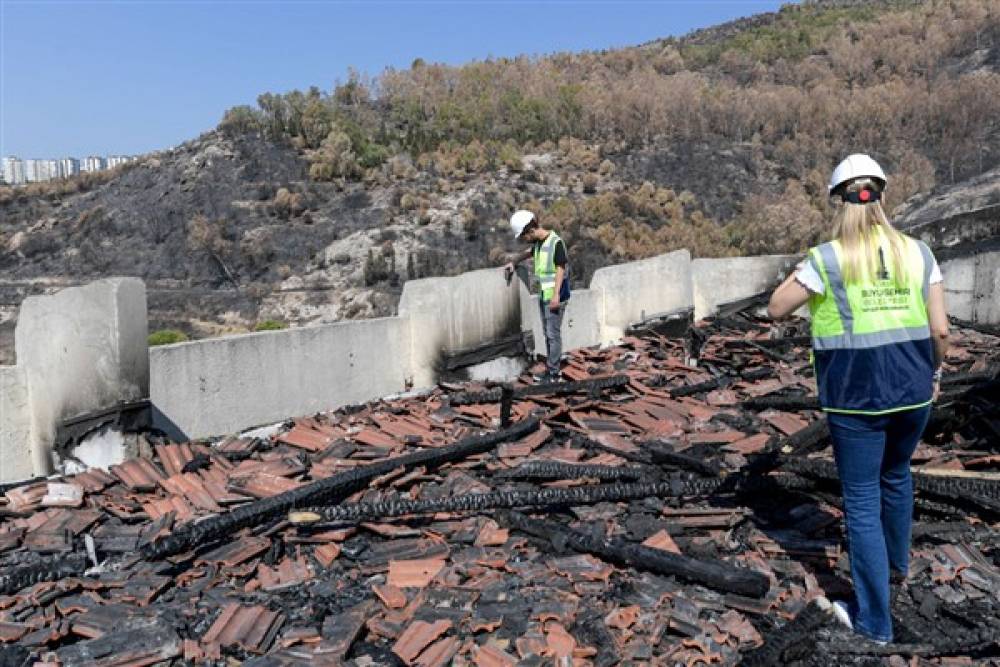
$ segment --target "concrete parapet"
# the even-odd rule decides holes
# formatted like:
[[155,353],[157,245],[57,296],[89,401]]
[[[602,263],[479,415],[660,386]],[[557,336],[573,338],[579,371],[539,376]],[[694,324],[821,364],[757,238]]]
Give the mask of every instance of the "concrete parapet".
[[767,289],[775,287],[791,270],[800,257],[792,255],[770,255],[753,257],[735,257],[711,259],[696,259],[691,262],[691,273],[694,309],[694,318],[698,320],[713,315],[719,305],[755,295]]
[[79,287],[68,288],[51,295],[28,297],[22,304],[15,332],[16,356],[27,386],[31,421],[31,453],[32,469],[35,474],[46,474],[51,468],[51,449],[59,423],[68,418],[148,396],[149,378],[146,297],[144,282],[135,278],[110,278]]
[[[573,291],[563,316],[562,331],[563,350],[568,351],[584,347],[601,344],[601,338],[604,308],[604,291],[599,289],[583,289]],[[532,332],[535,354],[545,355],[546,347],[539,309],[538,296],[531,294],[523,284],[520,289],[520,299],[522,330]]]
[[176,437],[198,438],[224,434],[290,417],[320,412],[402,391],[405,387],[410,361],[410,324],[406,318],[391,317],[239,335],[152,348],[150,352],[152,379],[150,396],[154,409],[154,423]]
[[644,319],[693,305],[690,253],[685,249],[646,259],[602,268],[594,273],[590,286],[592,290],[603,290],[604,314],[602,324],[601,343],[609,343],[622,337],[627,327]]
[[498,268],[474,271],[452,277],[419,279],[405,283],[399,305],[399,316],[409,320],[411,331],[411,358],[413,384],[418,387],[430,385],[436,381],[436,370],[444,354],[472,348],[518,332],[520,323],[518,284],[516,280],[507,285],[502,270]]
[[946,304],[949,314],[958,318],[983,324],[1000,324],[1000,252],[987,252],[943,261],[940,265],[943,277],[946,296]]
[[0,482],[10,482],[32,477],[33,472],[31,444],[31,415],[28,390],[25,376],[21,366],[0,366]]

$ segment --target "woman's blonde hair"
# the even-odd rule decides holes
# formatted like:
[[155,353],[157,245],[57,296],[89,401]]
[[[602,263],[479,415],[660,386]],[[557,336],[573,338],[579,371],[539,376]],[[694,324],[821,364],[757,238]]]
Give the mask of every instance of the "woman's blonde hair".
[[[839,240],[842,249],[841,272],[845,283],[880,277],[883,268],[888,271],[891,278],[896,285],[903,285],[907,282],[906,243],[906,237],[892,227],[880,202],[876,201],[862,204],[844,202],[834,217],[834,238]],[[881,190],[880,185],[870,178],[861,178],[847,185],[845,192],[859,192],[864,189]],[[889,257],[880,258],[879,241],[879,230],[885,238],[889,246]]]

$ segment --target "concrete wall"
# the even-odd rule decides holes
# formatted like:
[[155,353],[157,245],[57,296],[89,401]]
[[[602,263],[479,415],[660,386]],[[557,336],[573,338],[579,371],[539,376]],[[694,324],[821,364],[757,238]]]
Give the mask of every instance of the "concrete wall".
[[45,474],[51,469],[51,448],[58,424],[65,419],[148,395],[149,373],[147,350],[147,320],[145,286],[141,280],[134,278],[112,278],[98,281],[85,286],[69,288],[51,295],[28,297],[22,304],[15,332],[16,357],[23,374],[28,393],[31,435],[30,446],[32,469],[35,474]]
[[[533,330],[537,353],[545,353],[537,301],[519,280],[508,286],[497,268],[452,277],[412,281],[405,284],[398,317],[249,334],[147,349],[146,298],[143,283],[136,279],[111,279],[24,301],[16,331],[17,366],[0,366],[0,482],[49,472],[54,429],[64,419],[146,396],[152,399],[159,424],[178,436],[194,438],[225,434],[260,424],[324,410],[434,383],[443,354],[469,349],[521,330]],[[575,290],[563,320],[564,351],[619,340],[627,326],[647,318],[693,305],[698,319],[712,314],[719,304],[755,294],[771,286],[790,269],[794,258],[783,256],[691,261],[687,251],[681,251],[596,271],[589,289]],[[942,261],[950,311],[961,319],[1000,324],[1000,252],[983,252],[975,256]]]
[[[643,260],[602,268],[594,272],[589,289],[574,290],[565,310],[562,329],[563,351],[600,344],[609,344],[621,338],[628,326],[648,318],[692,305],[691,260],[687,249]],[[522,329],[533,331],[536,354],[545,354],[545,343],[538,306],[538,298],[521,285],[520,300]]]
[[33,473],[31,446],[31,415],[27,385],[23,370],[20,366],[0,366],[0,482],[9,482],[31,477]]
[[647,259],[601,268],[594,273],[590,286],[594,290],[604,290],[604,315],[601,338],[604,343],[621,338],[628,326],[654,316],[693,305],[690,253],[685,249]]
[[[602,344],[602,336],[604,312],[604,291],[600,289],[583,289],[573,291],[564,313],[561,333],[564,351]],[[520,291],[521,325],[523,331],[532,331],[534,343],[534,354],[545,355],[546,348],[537,295],[532,295],[526,287],[522,285]]]
[[436,370],[443,354],[469,349],[519,331],[520,318],[518,280],[514,280],[508,286],[500,269],[484,269],[452,277],[415,280],[405,283],[398,310],[400,317],[409,319],[412,332],[411,341],[411,358],[414,386],[424,386],[436,382]]
[[192,439],[225,434],[258,425],[365,401],[404,390],[410,366],[410,331],[408,319],[393,317],[256,333],[150,348],[151,378],[150,394],[156,423],[166,431]]
[[984,324],[1000,324],[1000,252],[989,252],[948,260],[940,263],[946,292],[946,304],[949,314],[962,319]]
[[791,255],[774,255],[770,256],[707,259],[694,259],[691,264],[691,271],[695,320],[699,320],[714,314],[719,305],[752,296],[777,285],[791,270],[800,257]]

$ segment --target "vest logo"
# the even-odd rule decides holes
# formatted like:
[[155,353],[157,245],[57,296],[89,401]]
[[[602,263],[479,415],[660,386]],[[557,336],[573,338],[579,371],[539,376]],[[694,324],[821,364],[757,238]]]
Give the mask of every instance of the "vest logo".
[[892,286],[890,287],[881,287],[861,290],[861,311],[866,312],[905,311],[909,309],[910,303],[911,288],[907,286],[900,287]]

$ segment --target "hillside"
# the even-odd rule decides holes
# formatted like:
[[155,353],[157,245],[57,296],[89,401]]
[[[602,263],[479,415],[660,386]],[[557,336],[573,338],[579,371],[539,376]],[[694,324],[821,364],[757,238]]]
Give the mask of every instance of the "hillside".
[[[415,61],[408,71],[388,70],[372,80],[354,75],[333,90],[260,95],[258,107],[228,110],[218,128],[171,151],[153,154],[103,179],[0,190],[0,338],[9,341],[16,303],[29,293],[110,275],[137,275],[148,281],[152,328],[174,327],[198,337],[245,329],[266,318],[296,324],[389,314],[406,279],[455,273],[498,263],[501,251],[511,248],[504,220],[516,206],[539,206],[572,246],[575,279],[584,283],[599,266],[689,246],[697,256],[798,251],[821,238],[830,215],[824,188],[830,166],[846,152],[869,151],[891,171],[890,206],[988,174],[1000,161],[1000,11],[992,0],[944,2],[813,2],[671,39],[610,51],[492,60],[454,68]],[[10,361],[9,347],[0,343],[0,362]]]

